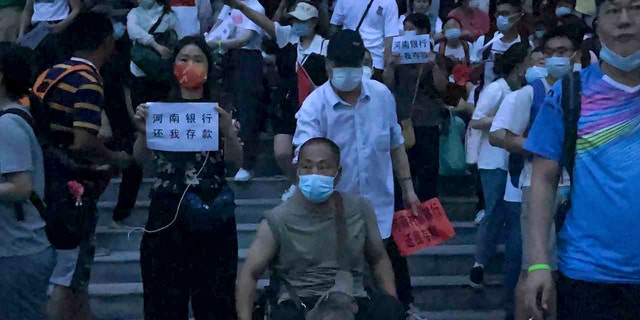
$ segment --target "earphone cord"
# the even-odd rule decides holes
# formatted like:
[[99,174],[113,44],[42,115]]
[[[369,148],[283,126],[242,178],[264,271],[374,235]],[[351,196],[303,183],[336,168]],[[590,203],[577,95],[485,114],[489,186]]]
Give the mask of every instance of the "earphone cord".
[[[176,209],[175,215],[172,221],[168,224],[158,229],[152,230],[148,230],[143,227],[135,227],[130,230],[127,235],[128,240],[132,232],[141,231],[147,233],[155,233],[159,232],[168,228],[177,221],[177,219],[181,205],[187,192],[192,185],[193,184],[189,183],[182,194]],[[202,166],[195,176],[195,179],[198,179],[199,176],[204,169],[210,156],[210,152],[207,153]]]

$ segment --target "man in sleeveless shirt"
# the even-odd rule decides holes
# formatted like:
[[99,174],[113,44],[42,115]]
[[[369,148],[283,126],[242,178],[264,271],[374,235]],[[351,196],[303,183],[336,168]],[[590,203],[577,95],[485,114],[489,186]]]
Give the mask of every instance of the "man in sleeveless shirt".
[[[337,287],[350,287],[349,293],[357,304],[354,319],[380,319],[391,320],[404,318],[404,310],[395,297],[396,291],[391,264],[383,245],[373,208],[365,198],[340,192],[343,200],[343,214],[346,226],[346,254],[347,267],[353,279],[335,278],[344,267],[338,262],[337,247],[336,208],[335,204],[338,193],[333,191],[341,175],[339,146],[325,138],[313,138],[304,143],[300,149],[298,170],[299,188],[292,198],[265,215],[238,278],[236,297],[237,301],[238,319],[243,320],[251,319],[257,282],[269,264],[281,284],[278,293],[278,304],[272,312],[272,320],[304,319],[303,307],[294,302],[296,295],[309,311],[315,306],[319,298]],[[369,266],[373,272],[377,286],[381,292],[369,294],[364,289],[363,274]]]

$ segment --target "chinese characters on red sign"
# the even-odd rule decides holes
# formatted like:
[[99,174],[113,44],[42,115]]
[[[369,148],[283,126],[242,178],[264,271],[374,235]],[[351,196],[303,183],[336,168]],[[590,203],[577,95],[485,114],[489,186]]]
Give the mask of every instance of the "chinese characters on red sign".
[[435,198],[421,204],[418,209],[419,213],[417,217],[409,210],[398,211],[394,215],[392,230],[393,237],[402,255],[405,256],[411,255],[424,248],[441,244],[455,235],[455,232],[439,200]]

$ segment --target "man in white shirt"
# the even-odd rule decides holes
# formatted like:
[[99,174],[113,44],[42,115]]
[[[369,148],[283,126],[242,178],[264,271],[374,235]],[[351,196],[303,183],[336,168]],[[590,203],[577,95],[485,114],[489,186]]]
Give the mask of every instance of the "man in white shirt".
[[[513,177],[520,177],[508,182],[522,189],[522,207],[520,218],[522,240],[523,244],[528,237],[526,226],[528,219],[532,167],[529,155],[524,149],[528,133],[534,120],[544,101],[546,94],[557,80],[571,71],[573,67],[573,61],[581,61],[576,49],[580,47],[579,40],[568,36],[572,33],[566,28],[558,27],[543,38],[543,47],[546,67],[549,72],[546,77],[533,81],[528,85],[514,92],[507,97],[498,111],[494,119],[491,130],[491,143],[510,152],[510,172]],[[523,296],[522,290],[527,278],[527,270],[531,265],[529,254],[524,246],[523,248],[521,270],[516,293],[516,319],[522,319],[530,317],[524,309]],[[549,264],[552,270],[557,270],[557,256],[555,242],[555,227],[551,226],[548,248]],[[564,169],[557,200],[562,202],[568,192],[569,176]],[[516,164],[518,156],[524,161],[519,173]],[[550,313],[555,315],[555,306],[551,306]],[[507,104],[507,98],[511,98],[511,102]]]
[[359,31],[366,48],[370,51],[373,58],[373,64],[375,69],[373,79],[383,82],[382,73],[385,66],[385,62],[391,55],[392,38],[399,35],[398,24],[398,7],[395,0],[360,0],[356,1],[348,0],[337,0],[331,20],[334,29],[346,29]]
[[[235,176],[236,181],[247,182],[251,177],[251,171],[256,161],[257,141],[261,115],[266,112],[260,102],[263,91],[263,59],[261,51],[261,44],[264,33],[263,29],[252,21],[238,9],[232,9],[225,5],[218,20],[228,19],[222,13],[229,12],[229,17],[234,25],[229,39],[211,40],[207,43],[215,50],[222,52],[227,51],[228,66],[232,70],[225,70],[225,74],[231,77],[231,87],[233,95],[233,105],[238,111],[238,119],[240,123],[240,137],[244,143],[243,152],[243,163],[241,168]],[[256,0],[243,0],[242,3],[256,12],[263,14],[265,13],[264,7]]]
[[333,140],[342,149],[341,160],[343,168],[342,178],[336,187],[337,191],[353,193],[366,198],[373,204],[382,238],[392,243],[391,232],[394,210],[394,170],[400,183],[405,204],[416,212],[420,201],[414,191],[408,160],[404,147],[404,140],[397,119],[394,97],[386,86],[379,82],[362,78],[363,71],[364,44],[358,33],[351,30],[342,30],[334,35],[329,44],[327,56],[327,69],[331,80],[317,89],[306,99],[297,115],[297,128],[294,137],[294,145],[300,146],[313,137],[323,137]]
[[501,56],[513,45],[522,41],[521,37],[518,33],[518,26],[523,16],[521,0],[500,0],[496,8],[497,23],[498,31],[491,36],[491,39],[487,38],[491,35],[480,36],[473,46],[475,54],[472,62],[479,63],[484,63],[484,84],[485,86],[494,81],[497,75],[494,72],[495,61]]

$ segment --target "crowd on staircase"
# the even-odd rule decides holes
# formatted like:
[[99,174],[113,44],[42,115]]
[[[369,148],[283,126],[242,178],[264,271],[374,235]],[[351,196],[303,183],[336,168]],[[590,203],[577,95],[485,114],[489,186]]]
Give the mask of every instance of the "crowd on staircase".
[[[144,319],[341,319],[434,319],[411,274],[417,262],[403,251],[404,240],[397,239],[395,214],[405,212],[420,220],[426,200],[446,198],[441,189],[469,189],[478,207],[461,219],[478,224],[464,285],[477,294],[493,284],[491,262],[503,255],[500,311],[482,319],[640,320],[640,219],[634,214],[640,207],[640,41],[640,2],[636,0],[141,0],[0,0],[0,319],[131,319],[96,314],[90,292],[96,260],[112,255],[100,242],[101,198],[118,180],[117,200],[106,218],[112,228],[142,235],[136,260],[143,299],[135,307]],[[271,156],[283,181],[281,201],[259,216],[251,245],[244,251],[240,244],[239,190],[257,180]],[[138,200],[148,178],[153,178],[146,208]],[[146,223],[142,228],[128,222],[143,208]],[[487,303],[493,292],[474,296],[478,306]]]

